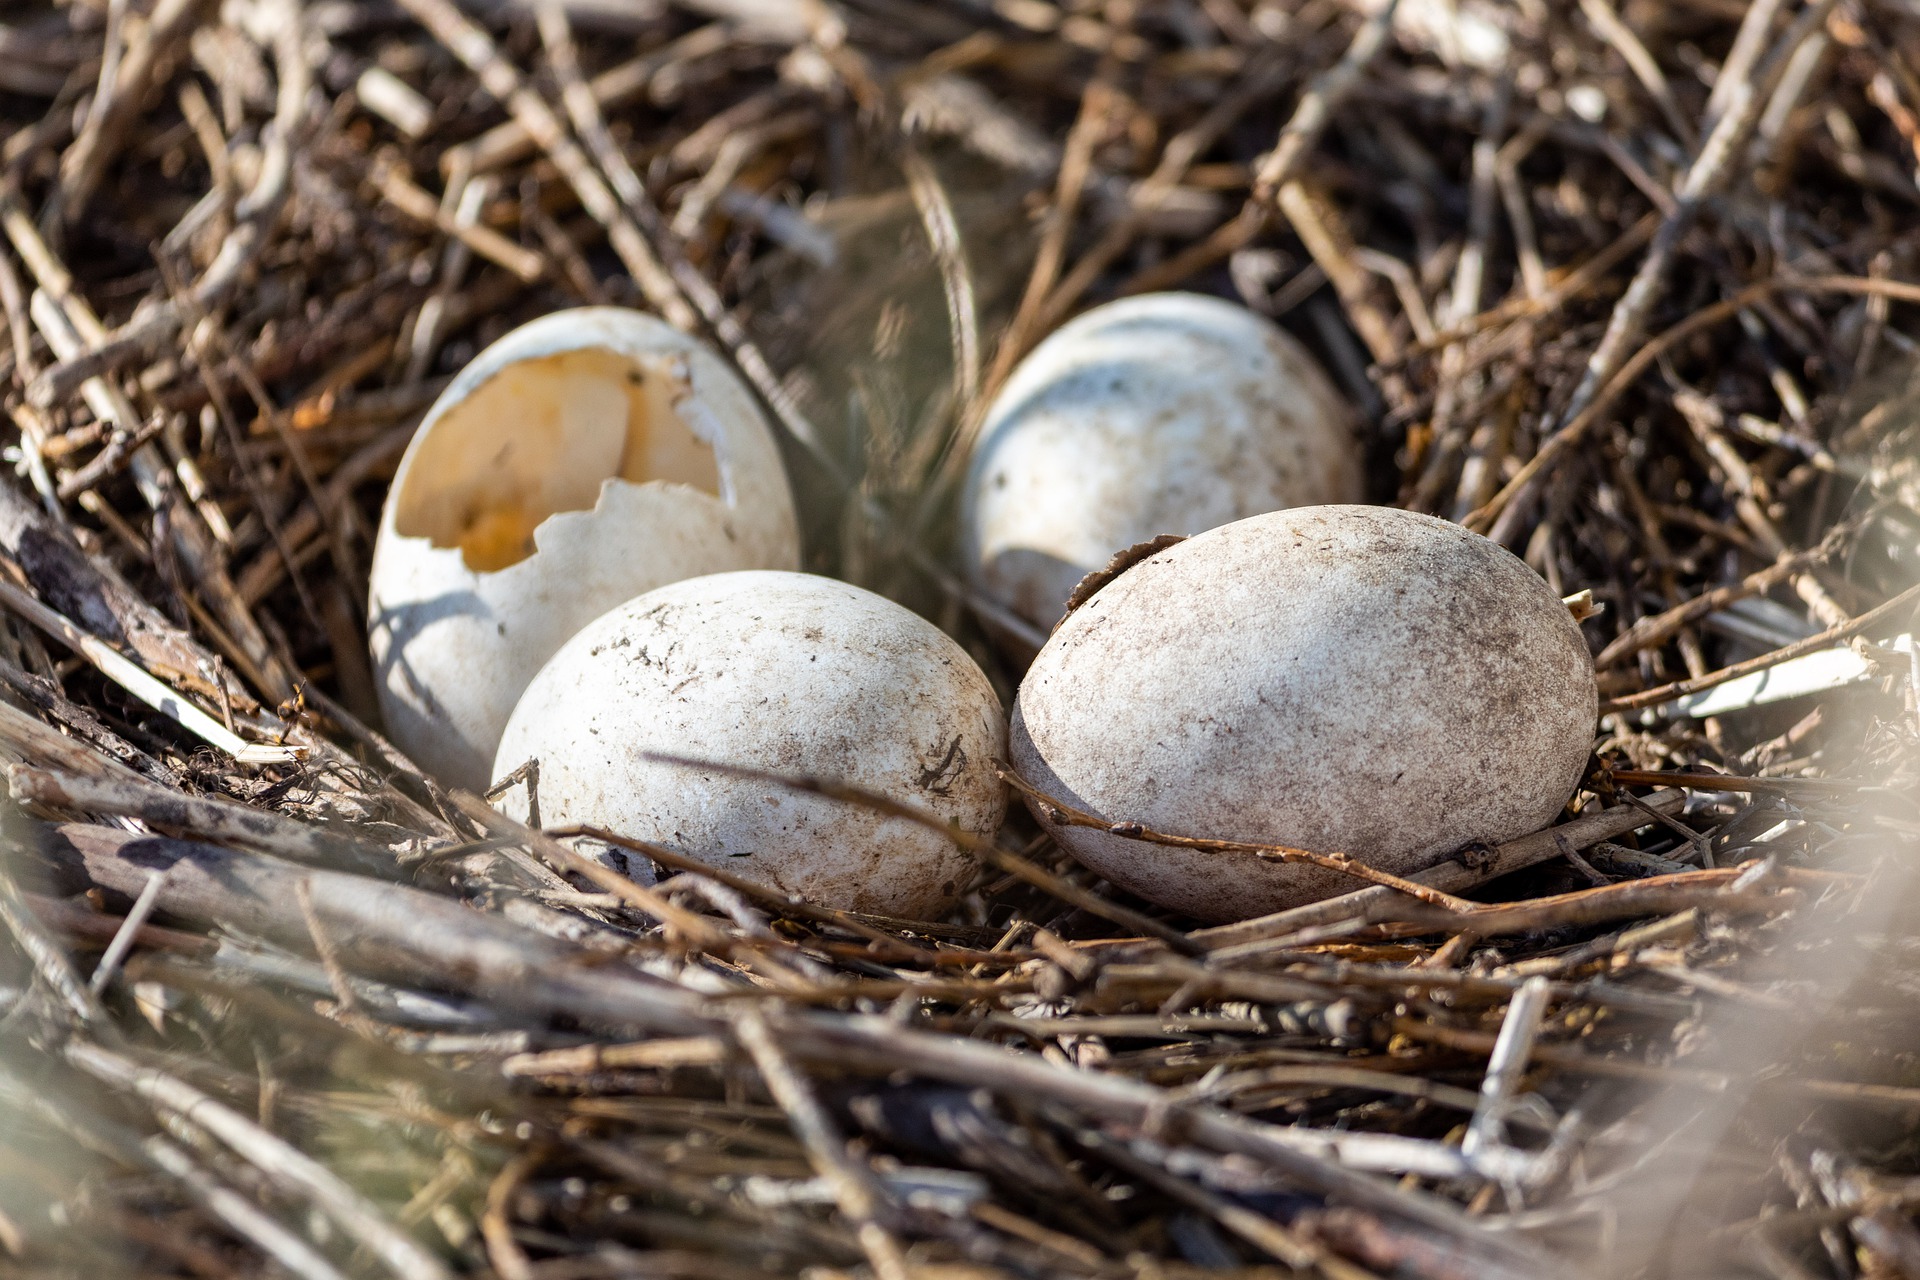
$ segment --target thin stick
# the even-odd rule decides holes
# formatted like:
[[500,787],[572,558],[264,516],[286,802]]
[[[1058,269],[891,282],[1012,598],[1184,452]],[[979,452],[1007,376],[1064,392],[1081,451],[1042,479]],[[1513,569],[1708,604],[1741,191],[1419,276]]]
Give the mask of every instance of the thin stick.
[[[1369,914],[1375,922],[1397,921],[1424,930],[1471,931],[1483,937],[1593,924],[1638,916],[1673,914],[1695,907],[1735,913],[1776,914],[1797,905],[1797,894],[1750,891],[1739,883],[1749,867],[1701,870],[1623,882],[1513,903],[1479,904],[1466,915],[1448,915],[1413,903],[1388,901]],[[1854,878],[1797,870],[1785,879],[1825,888]]]
[[1811,652],[1827,648],[1842,640],[1870,631],[1884,622],[1902,618],[1920,599],[1920,586],[1915,586],[1877,607],[1845,623],[1771,652],[1703,675],[1616,698],[1602,704],[1600,710],[1602,715],[1667,703],[1717,686]]
[[1733,297],[1703,308],[1649,341],[1625,363],[1579,413],[1553,434],[1492,499],[1461,522],[1465,527],[1493,536],[1521,496],[1533,492],[1542,476],[1561,461],[1601,419],[1605,411],[1662,355],[1701,331],[1738,314],[1740,310],[1774,287],[1770,282],[1748,287]]
[[920,948],[907,947],[890,934],[864,923],[851,913],[824,908],[801,897],[648,841],[634,839],[590,824],[576,824],[545,829],[544,834],[558,840],[583,837],[638,853],[669,869],[705,877],[737,893],[758,900],[777,913],[842,929],[867,939],[869,945],[915,951]]
[[444,208],[442,202],[414,183],[396,167],[388,166],[377,175],[375,181],[382,197],[408,216],[434,227],[443,234],[462,242],[474,253],[502,267],[529,284],[538,281],[546,274],[546,263],[541,255],[516,244],[497,232],[471,219],[463,219]]
[[754,1061],[764,1083],[783,1111],[817,1173],[831,1185],[840,1209],[855,1226],[857,1237],[879,1280],[906,1280],[910,1274],[901,1244],[884,1223],[885,1196],[871,1172],[852,1158],[843,1137],[806,1082],[788,1060],[763,1016],[754,1009],[737,1010],[732,1020],[735,1036]]
[[1511,1001],[1490,1057],[1477,1105],[1462,1143],[1462,1152],[1471,1160],[1504,1142],[1505,1115],[1526,1066],[1549,999],[1550,983],[1543,977],[1527,978]]
[[[278,78],[274,118],[268,131],[257,180],[235,206],[236,225],[221,244],[215,257],[188,293],[154,308],[144,308],[116,331],[85,334],[92,349],[61,357],[59,363],[42,372],[28,387],[28,402],[44,409],[62,403],[88,381],[116,371],[151,355],[189,320],[188,302],[197,315],[216,311],[239,285],[247,268],[253,264],[274,225],[289,189],[295,136],[303,127],[311,76],[303,43],[302,10],[291,0],[264,0],[269,6]],[[29,256],[29,266],[39,276],[40,270]],[[7,228],[21,246],[14,226]]]
[[139,1149],[157,1170],[176,1180],[215,1218],[301,1280],[347,1280],[344,1274],[334,1267],[314,1248],[238,1192],[220,1182],[194,1162],[183,1148],[157,1134],[142,1142]]
[[[738,28],[720,22],[697,28],[668,43],[604,71],[585,86],[592,97],[596,114],[603,108],[622,106],[645,93],[660,70],[726,51],[742,33]],[[444,152],[441,159],[442,173],[449,177],[462,168],[476,175],[494,171],[525,157],[540,146],[516,117]]]
[[[1622,20],[1607,0],[1580,0],[1580,8],[1602,38],[1618,52],[1655,103],[1675,137],[1682,145],[1691,149],[1695,142],[1694,128],[1682,113],[1660,66],[1634,32]],[[1719,91],[1720,77],[1728,76],[1730,68],[1723,64],[1714,84]]]
[[12,878],[0,867],[0,924],[4,924],[39,976],[80,1023],[104,1024],[107,1020],[96,994],[82,981],[65,951],[46,931],[20,894]]
[[[1279,67],[1258,59],[1248,70],[1244,83],[1219,99],[1202,118],[1169,140],[1152,172],[1136,188],[1126,213],[1104,232],[1100,240],[1086,252],[1044,302],[1034,320],[1034,333],[1043,333],[1057,325],[1100,276],[1131,244],[1148,216],[1161,206],[1200,155],[1243,115],[1282,81]],[[1302,124],[1309,146],[1324,129],[1326,122],[1313,119]],[[1283,132],[1281,146],[1289,145],[1294,137]]]
[[1251,243],[1270,222],[1280,190],[1297,175],[1339,109],[1358,86],[1369,67],[1388,43],[1399,0],[1388,0],[1360,26],[1340,60],[1313,80],[1279,133],[1274,147],[1259,160],[1253,192],[1238,214],[1204,240],[1129,281],[1124,292],[1134,294],[1163,289],[1184,280]]
[[795,973],[786,963],[769,955],[752,939],[739,939],[709,919],[679,906],[657,891],[638,884],[611,869],[572,850],[553,837],[525,826],[464,793],[456,793],[452,798],[456,807],[489,834],[505,835],[527,846],[555,867],[586,878],[630,907],[663,922],[690,947],[734,960],[767,978],[778,990],[801,991],[815,985]]
[[[291,695],[293,685],[278,655],[274,654],[255,620],[234,593],[219,548],[188,502],[181,501],[173,472],[156,446],[150,443],[133,449],[130,462],[137,491],[157,516],[164,516],[172,547],[216,609],[227,632],[234,637],[263,688],[279,696]],[[72,277],[40,235],[11,192],[0,192],[0,222],[41,285],[29,307],[39,328],[62,361],[81,356],[104,336],[104,327],[85,299],[74,290]],[[122,390],[104,376],[91,375],[78,387],[97,418],[124,433],[135,433],[141,420]]]
[[1078,113],[1065,141],[1055,179],[1055,190],[1023,294],[1012,318],[1003,329],[984,391],[991,397],[1035,342],[1045,305],[1064,263],[1068,239],[1091,171],[1093,150],[1106,126],[1114,92],[1113,79],[1118,70],[1110,60],[1103,60],[1082,94]]
[[349,1025],[366,1026],[358,998],[343,966],[335,943],[320,921],[313,905],[311,886],[305,880],[295,883],[295,894],[311,943],[334,993],[340,1016]]
[[863,788],[820,778],[782,774],[745,766],[660,753],[644,753],[643,760],[768,782],[795,790],[814,793],[905,819],[945,835],[959,847],[993,866],[1085,910],[1135,932],[1154,937],[1186,954],[1196,950],[1184,934],[1156,919],[1107,900],[1065,880],[996,845],[991,839],[968,832],[920,809]]
[[1748,85],[1754,69],[1767,48],[1769,36],[1786,0],[1755,0],[1747,8],[1728,53],[1717,72],[1703,115],[1703,128],[1711,131]]
[[[1509,873],[1561,856],[1567,848],[1583,849],[1601,841],[1615,839],[1658,821],[1636,807],[1621,804],[1503,844],[1480,857],[1445,862],[1411,877],[1417,882],[1448,890],[1464,890]],[[1211,951],[1250,944],[1348,920],[1359,919],[1397,897],[1397,890],[1376,886],[1255,919],[1197,930],[1190,937]],[[1682,791],[1668,791],[1645,802],[1656,815],[1679,809],[1686,799]]]
[[334,864],[370,861],[374,849],[317,826],[267,810],[212,797],[196,797],[136,777],[95,777],[16,764],[6,770],[10,795],[15,801],[57,810],[134,817],[153,828],[187,834],[203,840],[232,843],[306,863]]
[[968,414],[981,391],[981,364],[977,302],[958,225],[949,197],[932,164],[908,142],[901,151],[900,161],[929,242],[940,269],[949,318],[954,361],[954,395],[957,412]]
[[[1715,83],[1715,97],[1720,97],[1724,88],[1724,107],[1677,187],[1675,209],[1662,222],[1636,275],[1609,318],[1607,328],[1589,358],[1584,372],[1560,418],[1564,423],[1578,417],[1617,367],[1659,296],[1671,260],[1706,199],[1731,176],[1727,167],[1758,117],[1765,98],[1747,74],[1752,68],[1731,53]],[[1786,38],[1794,46],[1819,28],[1816,24],[1803,24]],[[1766,21],[1767,4],[1756,4],[1749,10],[1748,21]],[[1826,0],[1808,10],[1831,8],[1832,0]]]
[[[1401,358],[1404,362],[1511,322],[1551,315],[1567,303],[1591,291],[1623,262],[1649,242],[1660,224],[1658,215],[1648,214],[1579,266],[1559,273],[1562,278],[1538,299],[1524,296],[1512,299],[1482,313],[1462,325],[1437,332],[1430,341],[1411,343]],[[1518,135],[1509,146],[1522,140]]]
[[996,770],[1004,781],[1042,807],[1050,820],[1060,825],[1090,828],[1152,844],[1209,851],[1249,853],[1264,860],[1309,864],[1336,871],[1449,910],[1464,911],[1475,905],[1436,889],[1374,868],[1346,853],[1319,853],[1278,843],[1259,843],[1177,835],[1155,831],[1133,821],[1105,819],[1069,805],[1033,787],[1012,770],[1003,767]]
[[[213,7],[210,0],[160,0],[137,39],[129,43],[123,59],[109,55],[102,65],[100,91],[79,136],[62,160],[58,201],[65,220],[72,224],[84,214],[129,126],[139,118],[145,96],[156,77],[161,59]],[[119,23],[108,33],[110,50],[118,52]],[[124,13],[124,3],[110,7],[110,13]]]
[[321,1164],[182,1080],[86,1041],[75,1040],[65,1047],[64,1059],[88,1074],[206,1130],[283,1187],[304,1197],[401,1280],[452,1280],[452,1273],[433,1255],[393,1224],[366,1198]]
[[115,933],[88,982],[88,990],[97,997],[103,992],[127,954],[135,944],[141,928],[153,910],[170,869],[163,868],[153,874]]
[[533,1280],[536,1275],[530,1261],[513,1236],[510,1218],[514,1196],[541,1157],[538,1151],[522,1151],[506,1162],[489,1184],[480,1226],[489,1261],[500,1280]]
[[250,744],[135,663],[12,584],[0,578],[0,602],[87,660],[103,675],[155,709],[167,715],[196,736],[231,755],[237,762],[247,764],[279,764],[299,759],[307,753],[305,747]]
[[1327,1276],[1332,1280],[1373,1280],[1370,1274],[1302,1238],[1297,1233],[1266,1216],[1175,1175],[1118,1142],[1086,1127],[1075,1127],[1073,1137],[1077,1143],[1173,1199],[1213,1216],[1222,1226],[1295,1271]]
[[1815,547],[1782,555],[1774,563],[1736,582],[1713,588],[1659,614],[1645,616],[1614,638],[1595,659],[1596,670],[1602,670],[1663,642],[1693,622],[1742,599],[1761,594],[1798,573],[1833,556],[1856,526],[1851,523],[1835,526]]
[[[609,242],[639,288],[671,324],[691,332],[698,327],[698,316],[674,286],[668,272],[614,194],[544,99],[526,84],[520,72],[500,54],[491,37],[446,0],[400,0],[405,9],[477,75],[486,91],[508,109],[560,170],[590,215],[608,229]],[[543,24],[547,22],[552,6],[543,7]]]

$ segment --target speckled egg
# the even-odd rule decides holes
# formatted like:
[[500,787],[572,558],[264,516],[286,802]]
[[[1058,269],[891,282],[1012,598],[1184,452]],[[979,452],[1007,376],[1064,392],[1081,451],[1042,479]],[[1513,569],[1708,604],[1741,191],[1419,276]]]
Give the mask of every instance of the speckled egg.
[[944,908],[970,879],[977,863],[940,832],[905,819],[757,778],[661,762],[656,753],[852,784],[926,811],[975,835],[992,837],[1004,812],[1005,793],[994,766],[1005,755],[1004,715],[992,686],[964,650],[929,622],[881,596],[833,579],[797,573],[738,572],[693,579],[661,588],[612,610],[568,641],[530,684],[507,725],[494,767],[501,779],[533,762],[541,820],[548,825],[589,824],[663,846],[833,907],[921,919]]
[[[1410,875],[1478,842],[1497,843],[1544,827],[1561,811],[1584,773],[1598,701],[1589,651],[1567,607],[1530,567],[1495,543],[1436,518],[1383,507],[1320,506],[1263,514],[1199,534],[1133,564],[1066,618],[1038,656],[1017,693],[1009,741],[1012,767],[1040,791],[1115,823],[1137,822],[1154,831],[1346,853],[1384,871]],[[1089,828],[1048,825],[1062,845],[1102,876],[1157,903],[1209,921],[1250,918],[1363,886],[1341,872],[1237,854],[1178,849]]]
[[1265,317],[1219,299],[1186,292],[1139,295],[1094,308],[1054,332],[1021,362],[991,405],[972,455],[961,503],[961,553],[975,589],[1044,629],[1058,620],[1076,583],[1121,550],[1163,534],[1192,534],[1262,512],[1300,505],[1360,501],[1364,471],[1352,413],[1306,350]]

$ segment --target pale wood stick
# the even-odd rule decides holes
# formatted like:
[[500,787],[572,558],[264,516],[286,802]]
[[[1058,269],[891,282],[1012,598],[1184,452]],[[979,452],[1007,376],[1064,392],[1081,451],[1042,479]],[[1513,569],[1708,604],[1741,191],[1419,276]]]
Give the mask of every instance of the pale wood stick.
[[237,762],[251,764],[284,763],[304,756],[305,748],[249,743],[140,666],[9,582],[0,579],[0,602],[87,660],[105,676],[136,697],[171,718],[199,738],[231,755]]
[[212,1134],[282,1188],[306,1199],[401,1280],[452,1280],[452,1274],[439,1259],[386,1219],[376,1206],[323,1165],[240,1114],[178,1078],[91,1043],[75,1039],[65,1047],[65,1059],[88,1074]]
[[1764,670],[1796,657],[1830,647],[1850,637],[1868,632],[1884,623],[1903,619],[1920,601],[1920,586],[1915,586],[1848,622],[1768,653],[1697,677],[1622,696],[1602,704],[1600,711],[1604,714],[1659,705],[1709,689],[1757,671]]

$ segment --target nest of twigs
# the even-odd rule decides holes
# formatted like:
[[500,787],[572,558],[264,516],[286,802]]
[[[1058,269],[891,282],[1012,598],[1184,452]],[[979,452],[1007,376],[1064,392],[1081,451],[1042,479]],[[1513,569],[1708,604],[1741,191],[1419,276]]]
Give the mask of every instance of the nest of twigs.
[[[928,1277],[1920,1275],[1920,995],[1907,882],[1919,835],[1915,627],[1920,389],[1905,328],[1920,288],[1920,12],[1891,0],[1403,0],[706,0],[474,0],[58,0],[0,16],[0,278],[8,477],[0,483],[0,756],[13,763],[0,878],[0,1274],[81,1276]],[[380,739],[364,647],[365,570],[384,485],[426,404],[478,348],[528,317],[593,300],[651,308],[727,352],[782,422],[815,567],[887,591],[961,636],[1010,695],[1020,670],[988,642],[947,565],[954,483],[982,404],[1024,350],[1088,303],[1167,286],[1239,297],[1309,342],[1367,417],[1374,498],[1456,518],[1514,548],[1566,596],[1588,590],[1604,704],[1590,777],[1559,825],[1427,872],[1468,911],[1375,887],[1250,923],[1204,929],[1127,898],[1012,819],[953,916],[935,922],[869,918],[789,899],[697,862],[660,866],[651,886],[422,776]],[[1697,715],[1696,695],[1824,650],[1845,670],[1824,692]]]

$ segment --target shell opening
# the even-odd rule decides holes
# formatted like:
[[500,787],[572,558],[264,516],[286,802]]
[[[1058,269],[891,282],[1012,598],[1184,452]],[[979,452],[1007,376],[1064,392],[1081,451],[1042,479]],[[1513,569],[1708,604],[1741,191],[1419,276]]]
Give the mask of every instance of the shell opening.
[[593,509],[605,480],[677,482],[719,496],[720,476],[714,448],[677,413],[674,403],[688,393],[684,365],[668,359],[641,360],[599,347],[516,361],[489,378],[430,425],[395,504],[395,530],[403,536],[428,538],[436,548],[459,548],[468,569],[496,573],[531,556],[535,552],[534,529],[555,513]]

